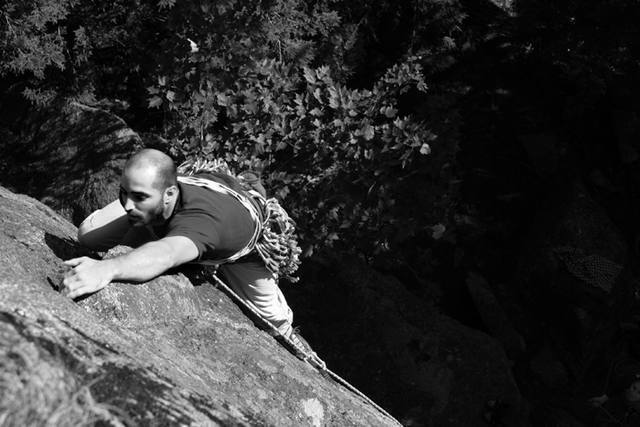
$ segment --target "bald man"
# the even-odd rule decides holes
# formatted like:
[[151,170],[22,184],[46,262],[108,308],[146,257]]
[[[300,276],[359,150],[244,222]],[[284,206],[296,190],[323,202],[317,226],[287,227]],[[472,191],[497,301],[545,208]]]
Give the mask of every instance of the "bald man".
[[[131,156],[125,165],[121,178],[119,199],[88,216],[78,228],[78,242],[89,248],[103,251],[121,243],[134,248],[131,252],[111,259],[98,260],[87,257],[75,258],[64,262],[71,267],[63,281],[66,293],[72,298],[99,291],[113,281],[127,281],[142,282],[150,280],[171,268],[190,262],[214,262],[231,256],[247,246],[255,231],[255,222],[247,208],[240,201],[228,194],[179,180],[173,160],[161,151],[145,149]],[[258,255],[251,253],[234,262],[222,264],[220,269],[231,288],[250,304],[283,335],[291,338],[293,314],[277,284],[277,277],[268,270]],[[217,182],[235,191],[241,191],[240,184],[232,177],[221,174],[197,174],[196,178]]]

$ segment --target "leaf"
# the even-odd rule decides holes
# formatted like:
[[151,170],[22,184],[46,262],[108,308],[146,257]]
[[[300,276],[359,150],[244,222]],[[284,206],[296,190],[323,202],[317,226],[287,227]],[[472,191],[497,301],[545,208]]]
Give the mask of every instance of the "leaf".
[[348,220],[346,220],[340,225],[340,229],[347,229],[351,228],[352,224],[352,222]]
[[329,67],[327,66],[322,66],[317,69],[316,74],[318,78],[318,79],[323,80],[327,78],[328,76],[329,71]]
[[314,72],[311,68],[307,67],[304,67],[303,71],[305,79],[311,84],[315,84],[317,80],[316,81],[316,76]]
[[160,9],[171,8],[175,5],[176,1],[177,0],[159,0],[158,2],[158,6]]
[[246,112],[250,114],[255,114],[258,110],[259,108],[257,102],[253,101],[247,101],[242,107],[242,109]]
[[311,257],[313,255],[314,249],[314,245],[309,245],[309,246],[305,251],[303,256],[306,257]]
[[338,92],[334,87],[330,87],[328,88],[329,94],[329,103],[330,107],[336,109],[340,107],[340,101]]
[[384,109],[384,113],[387,118],[394,118],[398,110],[392,107],[387,107]]
[[163,104],[163,99],[158,96],[153,96],[153,97],[149,99],[148,106],[148,108],[156,108]]
[[367,123],[361,130],[362,134],[367,141],[371,140],[375,136],[375,132],[374,127]]
[[321,103],[323,102],[321,95],[321,90],[318,88],[316,88],[313,93],[314,98],[317,100]]
[[192,40],[188,38],[187,39],[190,44],[190,49],[191,53],[197,53],[199,50],[199,48],[197,44]]
[[290,191],[289,187],[286,185],[276,191],[277,196],[281,199],[286,199],[286,198]]
[[431,227],[432,231],[432,238],[436,240],[439,240],[444,234],[446,230],[446,228],[443,224],[439,223]]
[[227,95],[220,93],[219,92],[216,96],[217,104],[221,106],[227,106],[229,102],[229,99]]
[[444,36],[442,40],[444,47],[449,50],[452,49],[454,49],[456,46],[455,40],[452,38],[448,36]]

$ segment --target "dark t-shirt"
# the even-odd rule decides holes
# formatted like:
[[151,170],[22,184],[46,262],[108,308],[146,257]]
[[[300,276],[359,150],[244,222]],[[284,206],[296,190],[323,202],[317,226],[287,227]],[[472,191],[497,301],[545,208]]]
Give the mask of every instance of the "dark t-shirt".
[[[237,200],[231,196],[202,187],[179,183],[180,196],[173,213],[168,222],[163,226],[153,229],[159,237],[176,236],[183,236],[189,238],[196,245],[199,255],[197,261],[222,259],[234,254],[245,246],[251,239],[255,225],[247,209]],[[197,177],[210,179],[235,188],[234,182],[222,179],[214,175],[198,173]]]

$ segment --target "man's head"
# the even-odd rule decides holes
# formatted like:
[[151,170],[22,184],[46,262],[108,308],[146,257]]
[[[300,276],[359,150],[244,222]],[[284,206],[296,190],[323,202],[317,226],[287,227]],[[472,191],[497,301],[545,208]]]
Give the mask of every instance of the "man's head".
[[120,202],[127,212],[130,223],[134,226],[141,226],[161,223],[169,217],[177,200],[178,192],[175,164],[171,158],[158,150],[150,149],[143,149],[131,157],[126,163],[121,177],[120,194]]

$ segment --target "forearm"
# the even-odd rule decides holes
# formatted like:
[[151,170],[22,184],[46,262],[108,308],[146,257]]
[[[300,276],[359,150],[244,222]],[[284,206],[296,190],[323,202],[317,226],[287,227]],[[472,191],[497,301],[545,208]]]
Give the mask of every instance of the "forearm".
[[107,264],[111,277],[111,281],[116,281],[120,280],[129,281],[142,282],[150,280],[160,275],[169,269],[176,266],[176,262],[172,254],[171,248],[167,242],[161,241],[153,241],[143,245],[126,254],[113,258],[102,261]]
[[113,281],[134,281],[141,282],[151,280],[171,268],[196,259],[199,255],[197,246],[190,239],[181,236],[165,237],[165,238],[145,244],[124,255],[104,260],[97,260],[87,257],[82,257],[66,260],[65,264],[72,267],[65,275],[63,282],[67,294],[72,298],[98,291]]

